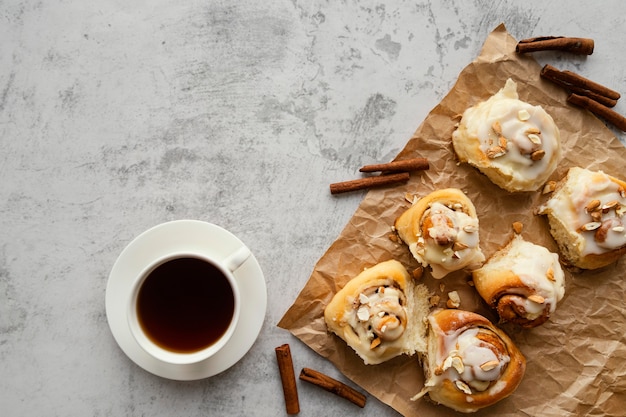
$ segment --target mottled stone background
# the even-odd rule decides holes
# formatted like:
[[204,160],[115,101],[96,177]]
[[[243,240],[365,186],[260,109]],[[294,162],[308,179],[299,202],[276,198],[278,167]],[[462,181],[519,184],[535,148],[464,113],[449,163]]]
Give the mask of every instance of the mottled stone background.
[[[327,184],[357,177],[359,165],[393,159],[426,115],[451,88],[459,72],[477,55],[487,34],[502,22],[516,39],[545,35],[594,37],[597,49],[590,58],[554,53],[537,54],[537,60],[579,73],[626,93],[626,7],[622,1],[370,1],[148,1],[12,0],[0,3],[0,415],[11,416],[281,416],[285,414],[273,349],[283,343],[291,343],[296,368],[313,367],[342,380],[336,369],[275,325],[308,279],[313,266],[348,221],[364,193],[332,197]],[[133,364],[116,345],[107,324],[103,300],[108,274],[119,253],[137,234],[158,223],[186,218],[210,221],[233,231],[254,251],[266,275],[270,302],[262,334],[240,363],[215,378],[194,382],[175,382],[155,377]],[[302,416],[340,415],[391,416],[397,413],[371,396],[364,411],[309,384],[299,384]],[[616,110],[626,115],[626,105],[620,102]]]

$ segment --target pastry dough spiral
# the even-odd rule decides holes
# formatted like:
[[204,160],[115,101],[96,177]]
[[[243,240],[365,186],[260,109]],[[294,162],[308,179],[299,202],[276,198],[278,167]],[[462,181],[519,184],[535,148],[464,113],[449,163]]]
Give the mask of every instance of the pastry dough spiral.
[[518,99],[517,84],[509,78],[502,89],[490,98],[466,110],[457,129],[453,134],[453,144],[455,152],[461,162],[466,162],[478,169],[497,185],[508,191],[535,191],[546,181],[555,170],[561,155],[560,133],[551,116],[540,106],[534,106]]
[[555,312],[558,302],[563,298],[565,290],[564,283],[564,274],[559,262],[558,255],[549,251],[543,247],[524,240],[520,235],[516,235],[508,244],[493,255],[480,269],[473,271],[473,279],[475,287],[480,295],[491,307],[496,309],[501,320],[515,323],[526,328],[535,327],[544,323]]
[[424,267],[430,266],[432,270],[432,277],[439,279],[451,272],[465,268],[474,269],[480,266],[485,259],[479,245],[479,224],[474,205],[471,201],[461,190],[454,188],[449,188],[435,191],[417,201],[396,220],[394,227],[399,236],[408,246],[415,259]]
[[597,269],[615,262],[626,253],[626,182],[599,171],[593,171],[577,167],[571,167],[567,174],[557,185],[556,190],[548,201],[539,209],[539,213],[547,216],[550,227],[550,232],[558,245],[559,251],[567,264],[583,269]]
[[524,377],[526,363],[525,358],[507,335],[482,316],[471,312],[459,310],[437,310],[429,316],[428,354],[423,363],[426,376],[425,388],[412,399],[416,400],[427,394],[431,400],[461,412],[469,413],[491,405],[511,395]]
[[324,316],[327,327],[345,341],[363,360],[366,364],[377,364],[402,354],[412,354],[417,351],[425,351],[426,347],[425,339],[426,327],[423,319],[428,313],[428,291],[425,286],[414,284],[404,266],[397,261],[391,260],[376,265],[364,271],[348,282],[333,298],[325,309]]

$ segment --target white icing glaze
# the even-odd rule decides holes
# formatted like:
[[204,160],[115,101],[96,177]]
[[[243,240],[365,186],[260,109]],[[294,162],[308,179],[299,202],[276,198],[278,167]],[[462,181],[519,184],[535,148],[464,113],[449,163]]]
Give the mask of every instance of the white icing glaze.
[[[558,213],[558,217],[568,229],[580,236],[578,243],[580,251],[583,256],[590,254],[601,254],[626,246],[626,232],[624,228],[626,221],[624,210],[626,206],[626,196],[620,190],[620,186],[607,175],[601,171],[595,172],[576,167],[571,169],[576,181],[568,181],[562,192],[557,192],[545,205],[541,210],[549,209],[554,213]],[[605,240],[599,241],[596,237],[597,230],[585,231],[580,229],[585,225],[593,222],[591,214],[585,209],[591,200],[600,200],[601,221],[599,221],[607,232]],[[606,210],[607,203],[617,202],[617,206]]]
[[[488,99],[466,110],[460,123],[465,127],[464,134],[473,140],[478,140],[480,150],[486,155],[503,145],[500,138],[506,139],[504,149],[487,158],[489,164],[511,178],[511,184],[518,184],[514,188],[522,190],[527,187],[520,185],[532,181],[531,190],[545,182],[555,169],[560,155],[560,133],[553,120],[542,107],[533,105],[519,100],[516,83],[509,78],[504,87]],[[541,159],[535,160],[531,157],[532,152],[541,150],[545,152]],[[494,124],[500,124],[501,134],[494,129]],[[455,139],[462,133],[454,131]]]
[[[542,304],[525,298],[518,299],[527,313],[526,319],[533,320],[540,316],[547,305],[550,313],[555,312],[557,303],[564,297],[564,273],[559,262],[558,255],[549,251],[544,247],[525,241],[519,235],[510,247],[505,261],[510,263],[509,268],[525,285],[534,290],[534,294],[539,295],[545,300]],[[552,279],[547,278],[550,269]]]
[[[497,381],[504,369],[510,361],[510,357],[504,352],[497,351],[478,338],[479,328],[471,328],[445,333],[441,329],[434,318],[430,316],[429,321],[434,334],[440,334],[442,338],[437,350],[428,354],[435,354],[435,362],[441,371],[431,370],[431,374],[426,386],[436,386],[444,380],[449,380],[455,383],[458,388],[463,391],[470,387],[475,391],[484,391],[494,386],[493,382]],[[464,320],[461,316],[458,320]]]
[[354,306],[348,313],[347,322],[355,331],[362,343],[369,344],[374,338],[379,337],[384,341],[392,341],[398,339],[405,331],[407,320],[407,312],[405,304],[405,298],[401,290],[395,287],[389,286],[380,287],[371,289],[367,294],[363,293],[359,294],[358,304],[355,299]]
[[[430,216],[433,226],[428,229],[428,236],[421,236],[421,227],[418,232],[418,241],[409,247],[416,259],[424,266],[431,265],[433,277],[438,278],[445,276],[448,272],[458,270],[471,264],[483,262],[484,257],[479,247],[478,220],[461,211],[454,210],[438,202],[434,202],[425,216]],[[462,249],[454,248],[453,241],[461,244]],[[445,245],[437,242],[442,242],[451,242]]]

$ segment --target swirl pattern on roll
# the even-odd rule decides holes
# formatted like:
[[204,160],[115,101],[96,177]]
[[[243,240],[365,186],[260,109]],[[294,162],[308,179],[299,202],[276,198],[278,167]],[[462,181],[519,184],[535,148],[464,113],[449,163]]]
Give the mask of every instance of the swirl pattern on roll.
[[428,289],[422,285],[415,285],[403,265],[397,261],[389,260],[375,265],[365,270],[347,283],[341,290],[337,292],[325,309],[324,316],[327,327],[345,341],[363,360],[366,364],[378,364],[401,354],[412,354],[416,351],[426,351],[425,339],[426,327],[422,319],[428,314]]
[[439,279],[451,272],[463,269],[474,269],[480,266],[485,259],[479,245],[479,224],[474,205],[471,201],[461,190],[454,188],[450,188],[435,191],[418,200],[396,220],[394,226],[398,235],[409,248],[413,256],[422,266],[431,268],[433,277]]
[[525,241],[520,235],[516,235],[507,245],[493,255],[480,269],[473,271],[473,279],[475,287],[480,295],[492,308],[496,309],[501,320],[515,323],[526,328],[535,327],[544,323],[555,311],[558,303],[563,297],[565,292],[564,273],[560,264],[558,255],[549,251],[545,247]]
[[434,311],[428,318],[429,327],[428,353],[423,363],[426,379],[424,389],[412,399],[416,400],[426,395],[433,401],[461,412],[469,413],[494,404],[512,394],[524,376],[526,364],[525,358],[507,335],[484,317],[472,312],[450,309]]

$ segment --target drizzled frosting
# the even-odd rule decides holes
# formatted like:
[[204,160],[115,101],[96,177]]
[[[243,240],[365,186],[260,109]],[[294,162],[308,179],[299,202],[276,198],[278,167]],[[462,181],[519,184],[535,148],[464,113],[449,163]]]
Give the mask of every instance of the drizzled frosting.
[[516,235],[509,244],[497,252],[485,264],[482,268],[473,272],[474,283],[476,288],[485,301],[496,308],[502,320],[511,321],[526,327],[533,327],[544,323],[556,309],[557,303],[563,298],[565,290],[564,281],[564,273],[559,262],[558,255],[541,246],[525,241],[520,235]]
[[522,380],[525,370],[525,359],[509,337],[484,317],[472,312],[453,309],[435,310],[428,318],[429,328],[428,353],[424,365],[426,379],[424,387],[412,400],[416,400],[426,395],[435,402],[463,412],[472,412],[495,403],[510,395],[517,387]]
[[544,183],[556,168],[561,153],[560,142],[560,133],[551,116],[547,114],[543,108],[519,100],[516,83],[509,78],[504,87],[488,99],[466,110],[463,115],[459,127],[453,134],[453,143],[460,160],[474,165],[498,185],[510,191],[530,191],[535,190]]
[[460,204],[449,207],[439,202],[434,202],[424,214],[424,219],[417,235],[417,241],[409,246],[414,257],[424,266],[431,265],[433,277],[438,278],[445,276],[448,272],[460,269],[474,263],[479,263],[483,261],[484,257],[479,247],[478,220],[463,212]]
[[577,234],[576,244],[582,256],[593,254],[603,254],[626,246],[626,191],[623,186],[602,171],[595,172],[581,168],[575,167],[570,169],[568,178],[575,178],[567,182],[539,211],[543,213],[549,210],[573,233]]

